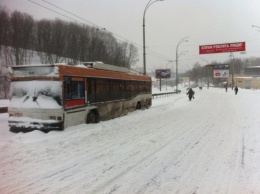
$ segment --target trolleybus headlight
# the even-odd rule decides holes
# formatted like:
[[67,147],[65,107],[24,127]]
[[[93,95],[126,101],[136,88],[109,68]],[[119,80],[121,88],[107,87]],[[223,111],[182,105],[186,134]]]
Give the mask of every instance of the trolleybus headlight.
[[62,119],[62,117],[60,116],[55,117],[57,116],[50,116],[51,121],[52,120],[56,120],[61,121]]

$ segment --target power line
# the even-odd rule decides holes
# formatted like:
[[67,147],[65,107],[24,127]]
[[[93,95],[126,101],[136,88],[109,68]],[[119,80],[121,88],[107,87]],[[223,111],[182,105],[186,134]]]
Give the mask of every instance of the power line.
[[[83,20],[84,21],[98,27],[98,28],[102,28],[101,27],[95,24],[94,23],[87,20],[77,15],[62,8],[47,1],[46,0],[42,0],[42,1],[51,5],[59,9],[76,17]],[[142,49],[142,48],[142,46],[137,43],[136,43],[125,38],[117,34],[107,30],[109,32],[115,36],[116,36],[124,40],[125,41],[129,42],[134,45],[138,46],[136,47],[141,47],[141,48],[138,49]],[[169,58],[153,51],[151,50],[148,51],[153,55],[155,55],[160,58],[165,60],[169,60]]]
[[98,28],[103,29],[101,27],[83,18],[74,14],[73,13],[61,8],[61,7],[55,5],[45,0],[41,0],[44,2],[57,8],[74,16],[87,22],[88,23],[92,24],[92,25],[97,27]]
[[[98,27],[98,28],[102,28],[101,27],[95,24],[94,23],[87,20],[75,14],[64,9],[45,0],[42,0],[42,1],[51,5],[59,9],[76,17],[83,20],[84,21]],[[115,36],[116,36],[128,42],[132,43],[132,44],[142,48],[142,46],[137,43],[134,43],[134,42],[127,39],[117,34],[107,30],[109,32]],[[163,59],[167,58],[168,61],[168,57],[162,55],[153,51],[149,50],[150,53],[151,51],[152,55],[158,55],[156,56]]]
[[[142,46],[119,35],[99,26],[94,23],[87,20],[75,14],[60,7],[56,5],[45,0],[41,0],[44,2],[50,5],[67,13],[72,15],[77,18],[82,20],[90,24],[99,29],[104,29],[108,32],[109,32],[113,35],[117,37],[119,37],[117,39],[121,41],[123,40],[134,45],[138,48],[137,49],[141,50],[143,49]],[[74,21],[77,23],[85,25],[82,23],[72,18],[54,10],[47,7],[41,4],[35,2],[31,0],[27,0],[39,6],[49,10],[50,11],[54,12],[65,17]],[[147,50],[149,54],[157,57],[164,60],[171,60],[171,59],[167,57],[149,49]],[[119,39],[123,39],[121,40]]]
[[44,8],[56,13],[63,16],[64,17],[65,17],[72,20],[77,23],[80,23],[78,21],[72,18],[65,15],[54,10],[42,5],[31,0],[28,0],[28,1],[37,5]]

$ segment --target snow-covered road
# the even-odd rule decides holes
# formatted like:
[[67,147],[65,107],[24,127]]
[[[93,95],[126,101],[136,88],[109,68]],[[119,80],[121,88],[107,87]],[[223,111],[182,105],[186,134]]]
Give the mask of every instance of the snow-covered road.
[[195,100],[190,102],[184,92],[177,95],[154,99],[151,109],[134,112],[122,117],[97,124],[84,124],[68,128],[62,132],[51,132],[47,134],[37,131],[25,134],[21,133],[15,134],[9,132],[7,124],[8,114],[0,114],[0,193],[6,194],[10,193],[17,194],[54,193],[66,194],[105,193],[149,193],[209,194],[217,194],[221,193],[228,194],[260,194],[260,106],[259,101],[260,91],[246,90],[240,89],[237,96],[230,89],[227,93],[222,89],[213,88],[207,89],[201,90],[195,89]]

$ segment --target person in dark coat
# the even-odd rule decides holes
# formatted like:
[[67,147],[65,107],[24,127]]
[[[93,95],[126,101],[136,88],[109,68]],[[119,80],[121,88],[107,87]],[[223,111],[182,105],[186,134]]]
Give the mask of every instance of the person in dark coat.
[[194,96],[195,92],[190,88],[188,92],[187,93],[188,96],[190,101],[191,101],[192,97],[194,100]]
[[234,90],[235,90],[235,94],[237,95],[238,90],[237,85]]

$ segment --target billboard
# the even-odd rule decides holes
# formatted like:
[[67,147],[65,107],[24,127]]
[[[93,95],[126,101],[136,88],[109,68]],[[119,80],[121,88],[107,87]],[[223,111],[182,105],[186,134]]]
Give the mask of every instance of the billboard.
[[214,72],[214,78],[228,78],[229,76],[229,70],[227,70],[215,69]]
[[229,69],[230,67],[230,65],[228,64],[216,64],[212,65],[213,67],[213,69]]
[[199,54],[206,54],[219,53],[232,52],[236,52],[245,51],[246,46],[245,43],[246,42],[236,42],[234,43],[227,43],[219,44],[207,45],[203,45],[199,46]]
[[155,75],[157,79],[163,79],[170,78],[171,77],[171,73],[170,69],[157,69],[155,72],[156,75]]

